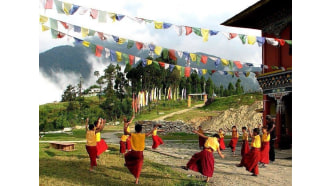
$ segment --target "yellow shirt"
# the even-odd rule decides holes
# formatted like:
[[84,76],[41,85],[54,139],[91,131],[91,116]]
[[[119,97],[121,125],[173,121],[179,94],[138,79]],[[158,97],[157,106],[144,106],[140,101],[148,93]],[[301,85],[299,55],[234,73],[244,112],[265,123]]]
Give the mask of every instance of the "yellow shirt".
[[101,139],[100,132],[97,132],[96,135],[96,142],[99,142]]
[[224,132],[221,132],[217,134],[221,137],[219,138],[224,138]]
[[248,140],[248,133],[246,132],[244,132],[242,136],[242,140]]
[[121,141],[126,142],[129,136],[130,135],[122,135],[121,137]]
[[133,150],[136,151],[143,151],[145,147],[145,133],[131,133],[131,145]]
[[154,130],[152,135],[155,136],[157,135],[157,129]]
[[87,146],[96,146],[96,138],[95,131],[93,130],[88,130],[86,133]]
[[204,145],[205,148],[212,148],[214,152],[215,151],[219,148],[219,143],[217,138],[215,137],[208,137]]
[[259,135],[255,136],[252,137],[251,147],[258,148],[262,147],[261,146],[261,140]]
[[239,136],[238,132],[236,131],[232,131],[232,138],[238,138]]
[[262,142],[269,142],[270,140],[270,134],[269,133],[267,134],[263,134],[262,137]]

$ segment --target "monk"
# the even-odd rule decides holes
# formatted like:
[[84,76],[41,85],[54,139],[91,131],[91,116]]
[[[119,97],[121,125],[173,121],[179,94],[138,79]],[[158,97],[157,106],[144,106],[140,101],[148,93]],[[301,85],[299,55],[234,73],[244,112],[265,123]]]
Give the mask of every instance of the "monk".
[[[199,148],[202,149],[203,149],[205,141],[205,139],[204,138],[199,136]],[[200,134],[204,134],[204,131],[202,130],[202,126],[200,126],[198,127],[198,131]]]
[[125,132],[125,128],[127,128],[127,131],[130,132],[130,130],[129,126],[132,122],[135,117],[134,112],[132,117],[131,120],[128,121],[125,115],[123,119],[124,121],[124,133],[121,137],[120,144],[120,153],[124,154],[125,152],[126,154],[126,150],[131,150],[131,137]]
[[89,171],[93,171],[93,167],[97,166],[96,158],[97,156],[97,146],[96,137],[96,133],[100,131],[100,129],[96,129],[95,125],[93,124],[88,124],[89,120],[89,118],[87,118],[86,121],[85,130],[86,128],[86,151],[88,152],[90,160],[90,166]]
[[260,157],[260,161],[261,165],[260,168],[262,168],[266,167],[265,164],[269,164],[269,158],[270,142],[270,134],[267,129],[269,128],[267,126],[263,126],[265,127],[262,127],[262,136],[261,140],[262,144],[261,143]]
[[101,133],[99,133],[103,130],[106,120],[101,118],[98,118],[98,120],[94,122],[94,124],[96,128],[97,130],[98,128],[98,132],[96,132],[96,140],[97,146],[96,144],[97,152],[97,157],[98,159],[100,155],[108,149],[108,147],[105,141],[103,140],[105,139],[101,139]]
[[225,150],[226,146],[225,145],[224,139],[225,133],[221,127],[219,130],[218,136],[219,134],[220,137],[219,142],[220,146],[220,150]]
[[241,161],[240,164],[236,165],[238,167],[242,167],[242,166],[246,167],[246,170],[253,173],[252,176],[256,176],[259,174],[258,163],[260,160],[260,154],[261,140],[259,134],[259,128],[254,128],[253,131],[253,135],[251,135],[251,133],[250,129],[248,129],[251,137],[252,138],[251,147],[250,151],[244,156],[243,156]]
[[204,149],[200,152],[199,153],[195,153],[189,161],[186,166],[181,167],[186,170],[190,169],[194,171],[199,172],[208,178],[204,181],[209,183],[210,177],[214,176],[213,175],[214,169],[214,160],[213,151],[217,151],[220,157],[224,159],[224,155],[221,152],[219,146],[220,146],[218,141],[220,137],[218,134],[214,134],[212,137],[208,137],[203,134],[198,132],[199,131],[192,131],[195,133],[206,140],[204,145]]
[[125,165],[134,176],[136,178],[135,183],[135,184],[139,184],[139,179],[143,163],[143,153],[145,146],[145,136],[150,136],[153,132],[154,130],[149,131],[151,132],[146,133],[142,133],[142,125],[136,123],[135,128],[135,133],[131,133],[127,131],[127,127],[125,127],[125,131],[127,135],[131,136],[131,144],[132,150],[126,153],[125,156]]
[[[236,145],[237,145],[239,135],[237,130],[236,126],[232,126],[232,131],[231,129],[232,135],[232,137],[230,142],[228,146],[232,149],[233,156],[235,156]],[[228,128],[227,129],[230,131]]]
[[247,129],[246,127],[242,127],[242,134],[243,132],[242,136],[242,140],[241,155],[242,157],[249,152],[250,148],[249,149],[248,139],[248,135],[249,135],[246,130]]
[[155,149],[160,145],[164,144],[162,139],[157,135],[157,132],[162,132],[165,130],[158,130],[157,128],[161,126],[161,125],[158,124],[157,126],[156,124],[153,130],[152,136],[153,142],[152,149]]

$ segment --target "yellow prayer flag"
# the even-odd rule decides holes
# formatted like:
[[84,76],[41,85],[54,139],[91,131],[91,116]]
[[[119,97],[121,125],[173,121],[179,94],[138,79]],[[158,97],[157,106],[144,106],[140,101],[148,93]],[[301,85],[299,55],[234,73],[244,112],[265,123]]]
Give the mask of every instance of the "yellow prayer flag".
[[49,30],[50,28],[44,25],[42,25],[42,30],[43,32]]
[[109,17],[113,20],[114,23],[116,20],[116,14],[115,13],[111,13],[110,12],[108,13]]
[[203,39],[204,42],[208,41],[209,31],[210,30],[201,28],[201,32]]
[[158,46],[156,46],[154,50],[154,52],[158,55],[160,55],[162,50],[162,47]]
[[87,37],[88,33],[89,30],[87,28],[81,27],[81,31],[82,35],[83,38]]
[[152,64],[152,60],[147,59],[149,60],[147,60],[147,65],[151,65]]
[[197,56],[195,55],[197,54],[191,53],[190,54],[191,61],[196,61]]
[[207,69],[202,69],[202,73],[204,76],[207,72]]
[[118,43],[118,44],[122,44],[125,43],[126,39],[124,38],[119,38]]
[[178,70],[180,71],[181,70],[181,66],[177,65],[175,65]]
[[221,61],[224,66],[228,66],[229,62],[228,60],[221,58]]
[[63,9],[66,15],[67,15],[71,14],[69,13],[72,6],[72,4],[64,2],[63,1],[64,7],[63,5]]
[[47,17],[40,15],[40,17],[39,22],[43,24],[48,21],[48,17]]
[[163,22],[160,22],[154,21],[155,29],[162,29],[163,27]]
[[83,45],[86,47],[89,47],[90,43],[91,42],[86,41],[83,41],[82,44]]
[[248,44],[253,45],[256,41],[256,36],[247,36]]
[[117,62],[121,62],[122,60],[122,53],[118,51],[116,51],[117,58]]
[[234,73],[232,71],[228,71],[228,72],[230,75],[234,75]]

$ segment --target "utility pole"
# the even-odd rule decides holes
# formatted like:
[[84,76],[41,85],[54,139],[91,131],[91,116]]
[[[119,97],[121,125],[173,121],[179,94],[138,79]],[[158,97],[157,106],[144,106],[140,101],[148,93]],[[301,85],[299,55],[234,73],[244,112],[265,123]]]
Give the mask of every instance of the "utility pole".
[[82,77],[80,77],[79,90],[79,97],[81,97],[82,93],[81,94],[82,84]]

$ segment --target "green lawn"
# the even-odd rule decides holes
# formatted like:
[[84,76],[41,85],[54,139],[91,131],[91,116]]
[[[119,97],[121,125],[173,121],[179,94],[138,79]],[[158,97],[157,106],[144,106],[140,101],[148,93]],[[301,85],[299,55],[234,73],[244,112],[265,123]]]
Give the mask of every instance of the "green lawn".
[[[99,160],[97,160],[98,165],[94,172],[92,173],[88,171],[90,162],[84,144],[76,144],[76,150],[71,152],[65,152],[53,149],[47,144],[39,144],[39,184],[42,185],[116,185],[134,185],[135,178],[124,165],[124,158],[119,153],[119,148],[110,144],[108,149],[111,152],[106,152],[102,154]],[[195,178],[187,177],[187,175],[173,170],[173,169],[167,166],[152,162],[145,156],[144,162],[140,178],[140,182],[144,185],[206,185]]]

